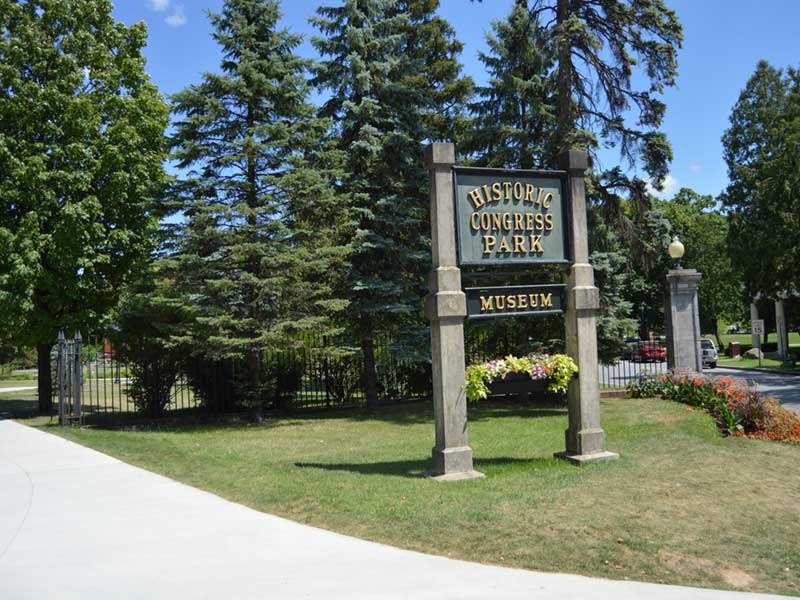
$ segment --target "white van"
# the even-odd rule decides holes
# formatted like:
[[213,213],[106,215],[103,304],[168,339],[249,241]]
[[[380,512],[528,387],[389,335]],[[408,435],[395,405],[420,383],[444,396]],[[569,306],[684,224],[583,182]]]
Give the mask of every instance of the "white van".
[[704,367],[708,366],[713,369],[717,367],[718,353],[715,344],[711,339],[701,339],[702,362]]

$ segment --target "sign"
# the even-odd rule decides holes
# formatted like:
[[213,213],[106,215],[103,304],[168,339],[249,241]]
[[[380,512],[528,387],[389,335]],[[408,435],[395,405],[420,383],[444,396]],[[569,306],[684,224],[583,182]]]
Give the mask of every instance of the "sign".
[[570,263],[569,243],[570,219],[565,190],[566,173],[561,171],[529,171],[454,167],[456,232],[459,266],[510,264],[553,263]]
[[565,286],[558,284],[550,285],[536,285],[470,288],[464,289],[467,300],[467,318],[474,319],[481,318],[562,314],[565,308]]
[[764,334],[764,319],[753,319],[752,322],[751,333],[755,335],[759,335],[760,336]]

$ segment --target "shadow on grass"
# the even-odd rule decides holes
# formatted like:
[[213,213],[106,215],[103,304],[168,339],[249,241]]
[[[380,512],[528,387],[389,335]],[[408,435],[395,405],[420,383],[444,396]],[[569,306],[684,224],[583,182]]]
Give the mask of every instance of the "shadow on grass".
[[[433,404],[429,401],[417,401],[384,405],[374,412],[361,408],[336,408],[267,413],[258,423],[247,413],[231,414],[215,414],[198,407],[171,412],[161,417],[153,418],[135,412],[107,413],[86,407],[84,425],[100,429],[184,433],[224,431],[250,428],[270,429],[292,427],[301,427],[305,424],[331,420],[345,420],[357,423],[377,422],[403,426],[434,425]],[[566,407],[550,404],[492,400],[470,405],[468,409],[468,418],[471,423],[501,418],[537,418],[567,416]],[[25,410],[21,405],[7,418],[22,418],[36,416],[36,401],[31,401]],[[3,402],[0,407],[12,403]]]
[[38,402],[34,400],[3,399],[0,402],[0,419],[25,419],[37,416],[38,412]]
[[[347,408],[289,413],[285,418],[300,422],[322,420],[350,420],[356,422],[386,422],[399,425],[409,425],[433,423],[434,415],[431,401],[418,401],[406,403],[386,405],[373,412],[362,408]],[[468,420],[472,422],[490,419],[508,417],[544,417],[566,415],[567,411],[565,406],[541,402],[525,402],[492,400],[468,405]]]
[[[301,462],[295,463],[295,467],[302,468],[319,469],[329,471],[343,471],[367,475],[386,475],[407,478],[421,478],[428,477],[431,464],[429,459],[423,460],[395,461],[368,463],[309,463]],[[490,458],[474,459],[474,467],[479,471],[488,467],[503,466],[509,465],[531,467],[541,467],[554,465],[554,458],[526,458],[496,457]]]

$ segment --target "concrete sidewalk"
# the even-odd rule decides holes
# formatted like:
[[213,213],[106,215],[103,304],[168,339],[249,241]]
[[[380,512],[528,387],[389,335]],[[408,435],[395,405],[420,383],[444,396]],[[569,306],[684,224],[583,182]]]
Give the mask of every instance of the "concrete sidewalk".
[[0,421],[0,597],[4,600],[208,599],[223,600],[254,599],[504,599],[606,599],[691,600],[766,598],[770,596],[606,580],[567,575],[541,573],[475,564],[401,550],[332,533],[264,514],[129,465],[60,438],[10,421]]

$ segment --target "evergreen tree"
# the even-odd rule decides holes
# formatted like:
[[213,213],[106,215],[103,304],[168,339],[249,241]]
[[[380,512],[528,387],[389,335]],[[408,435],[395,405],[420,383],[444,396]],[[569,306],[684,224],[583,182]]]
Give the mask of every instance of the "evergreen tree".
[[730,211],[730,250],[743,274],[748,294],[752,299],[758,293],[773,294],[798,290],[800,255],[800,182],[797,175],[800,162],[800,73],[790,69],[786,75],[762,60],[740,95],[730,117],[731,125],[722,138],[730,182],[721,200]]
[[0,0],[0,247],[0,313],[10,316],[0,335],[12,337],[18,344],[35,345],[38,350],[39,409],[46,413],[51,407],[50,351],[60,329],[87,333],[99,326],[114,305],[132,270],[148,255],[154,234],[153,199],[163,184],[164,131],[168,121],[168,110],[156,88],[149,81],[142,52],[147,33],[142,22],[128,27],[113,20],[111,1],[99,0]]
[[[422,301],[429,262],[428,197],[419,184],[427,179],[421,160],[422,140],[438,138],[469,83],[457,79],[460,70],[454,57],[460,47],[452,37],[450,28],[432,14],[438,3],[429,1],[345,0],[338,6],[320,7],[312,21],[324,36],[312,40],[323,59],[316,67],[316,83],[331,94],[321,109],[324,116],[334,118],[333,136],[346,156],[338,189],[342,202],[351,209],[354,220],[350,243],[350,266],[341,283],[350,300],[350,327],[359,340],[365,358],[365,384],[369,408],[376,408],[378,400],[374,353],[374,336],[386,333],[401,337],[420,332]],[[426,32],[437,33],[428,39]]]
[[427,106],[422,108],[425,118],[425,129],[419,132],[420,139],[432,141],[438,140],[451,142],[461,139],[468,124],[465,113],[467,101],[473,93],[474,83],[471,77],[462,75],[462,67],[459,58],[464,46],[456,37],[455,31],[447,21],[436,14],[441,0],[395,0],[391,14],[405,15],[406,19],[403,28],[403,37],[400,52],[416,62],[417,71],[409,72],[402,83],[409,86],[419,88],[425,96]]
[[469,107],[475,118],[464,149],[476,164],[489,167],[531,169],[542,168],[551,163],[558,150],[555,146],[555,99],[553,70],[555,58],[552,48],[541,35],[541,25],[530,17],[526,0],[517,0],[508,18],[504,21],[497,21],[492,24],[493,34],[487,35],[488,53],[480,53],[479,57],[485,66],[490,77],[487,85],[477,89],[479,99]]
[[215,38],[222,50],[221,74],[204,74],[202,82],[174,95],[174,112],[179,115],[172,143],[178,166],[191,171],[175,188],[184,203],[187,217],[175,266],[195,324],[186,340],[210,357],[246,357],[243,399],[257,408],[261,404],[262,348],[285,342],[287,333],[310,330],[325,334],[330,312],[340,309],[343,303],[331,298],[325,275],[342,252],[330,246],[331,232],[343,220],[328,186],[329,169],[325,167],[327,122],[315,117],[315,109],[307,100],[311,88],[305,77],[308,63],[294,53],[302,38],[278,27],[280,15],[278,0],[226,0],[220,14],[210,14]]

